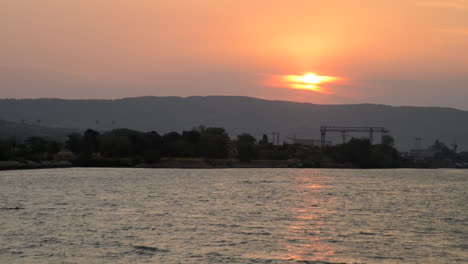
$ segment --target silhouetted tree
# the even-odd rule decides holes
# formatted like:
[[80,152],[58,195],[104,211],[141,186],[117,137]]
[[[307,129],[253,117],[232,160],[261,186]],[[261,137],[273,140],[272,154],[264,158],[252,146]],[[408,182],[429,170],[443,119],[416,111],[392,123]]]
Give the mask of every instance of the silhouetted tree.
[[257,152],[255,142],[256,144],[256,139],[252,136],[248,134],[245,133],[240,135],[237,138],[237,148],[239,155],[239,157],[240,161],[245,162],[249,162],[254,159],[257,158]]
[[32,153],[42,153],[46,152],[47,148],[47,141],[39,137],[29,137],[25,142],[25,143],[28,147],[29,151]]
[[81,153],[82,147],[82,135],[79,133],[73,133],[68,136],[68,139],[65,144],[65,147],[72,152],[72,153],[77,154]]
[[461,152],[460,154],[459,152],[459,157],[460,161],[464,163],[468,163],[468,152]]
[[9,142],[1,140],[0,141],[0,160],[10,160],[12,157],[12,146]]
[[180,153],[182,153],[183,147],[182,139],[180,134],[176,132],[170,132],[162,136],[162,154],[165,156],[172,157],[176,157],[181,156]]
[[371,157],[369,167],[378,168],[393,168],[401,166],[402,159],[398,151],[392,146],[387,144],[381,144],[372,146],[371,151]]
[[141,132],[133,130],[127,129],[116,129],[109,132],[102,134],[99,139],[100,140],[100,144],[99,148],[102,155],[106,157],[129,157],[138,153],[138,148],[142,145],[140,137]]
[[161,147],[162,142],[162,138],[157,132],[153,131],[146,133],[146,137],[149,150],[150,149],[160,149]]
[[99,137],[100,133],[94,130],[90,129],[86,130],[83,136],[82,145],[82,152],[87,155],[98,152],[99,148]]
[[269,144],[269,140],[267,135],[265,134],[263,134],[262,138],[259,142],[260,145],[265,145]]
[[200,144],[200,152],[203,157],[210,158],[226,158],[228,155],[228,146],[230,139],[226,132],[224,128],[215,128],[211,127],[205,129],[201,131]]
[[143,155],[145,162],[150,163],[156,163],[160,161],[161,156],[162,138],[157,132],[153,131],[146,133],[146,137],[147,147]]
[[395,141],[393,137],[389,135],[383,135],[382,138],[382,144],[385,145],[393,147]]
[[183,145],[182,156],[189,157],[194,157],[199,155],[199,144],[201,135],[199,131],[195,130],[190,130],[192,131],[183,131],[182,136]]
[[442,142],[438,140],[437,139],[431,147],[430,146],[431,149],[434,153],[434,160],[432,161],[433,165],[433,167],[443,167],[448,166],[452,163],[456,162],[458,158],[458,157],[457,153]]
[[371,167],[370,156],[371,158],[371,145],[369,139],[360,139],[352,138],[348,143],[337,146],[340,150],[339,153],[340,159],[345,162],[349,162],[357,167],[364,168]]

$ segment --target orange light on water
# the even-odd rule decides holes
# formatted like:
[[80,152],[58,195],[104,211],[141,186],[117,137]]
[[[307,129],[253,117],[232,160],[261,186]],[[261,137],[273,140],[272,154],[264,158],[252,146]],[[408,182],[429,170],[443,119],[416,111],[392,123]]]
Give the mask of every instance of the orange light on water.
[[305,188],[316,189],[328,188],[327,187],[327,186],[320,185],[316,184],[311,185],[305,186]]

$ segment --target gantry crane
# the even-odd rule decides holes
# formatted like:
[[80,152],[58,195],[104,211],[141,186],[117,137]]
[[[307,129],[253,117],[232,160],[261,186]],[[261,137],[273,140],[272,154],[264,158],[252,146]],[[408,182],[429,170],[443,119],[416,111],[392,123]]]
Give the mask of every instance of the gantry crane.
[[323,126],[320,128],[321,134],[321,145],[324,146],[326,145],[326,136],[327,132],[338,132],[342,134],[343,142],[343,144],[346,143],[346,133],[349,132],[365,132],[369,133],[369,135],[370,143],[373,144],[374,134],[375,133],[382,133],[382,136],[390,131],[388,131],[388,130],[383,127],[347,127],[327,126]]

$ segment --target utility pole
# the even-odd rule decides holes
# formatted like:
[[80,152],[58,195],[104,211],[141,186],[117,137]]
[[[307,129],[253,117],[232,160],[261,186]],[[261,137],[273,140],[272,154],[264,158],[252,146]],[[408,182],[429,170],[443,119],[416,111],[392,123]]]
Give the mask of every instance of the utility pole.
[[326,141],[326,135],[327,127],[323,126],[322,126],[320,130],[321,134],[321,147],[325,147]]
[[273,145],[279,145],[280,139],[279,140],[280,134],[279,132],[272,132],[272,141]]

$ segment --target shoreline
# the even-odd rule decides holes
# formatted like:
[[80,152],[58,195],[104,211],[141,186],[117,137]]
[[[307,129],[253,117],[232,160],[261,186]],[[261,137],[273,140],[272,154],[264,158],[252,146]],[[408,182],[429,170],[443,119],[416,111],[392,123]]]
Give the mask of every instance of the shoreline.
[[35,161],[31,161],[27,160],[29,161],[0,161],[0,171],[15,170],[21,170],[42,169],[65,168],[74,167],[74,165],[69,161],[41,161],[37,162]]
[[294,160],[256,160],[249,162],[241,162],[237,160],[227,159],[209,160],[211,159],[177,158],[165,158],[158,163],[150,164],[144,163],[132,164],[126,160],[120,160],[118,163],[114,162],[99,162],[93,161],[86,164],[81,164],[68,161],[0,161],[0,171],[24,170],[45,169],[74,168],[130,168],[153,169],[280,169],[284,168],[307,169],[468,169],[467,167],[407,167],[385,168],[360,168],[349,166],[345,164],[339,164],[323,163],[318,166],[307,166]]

